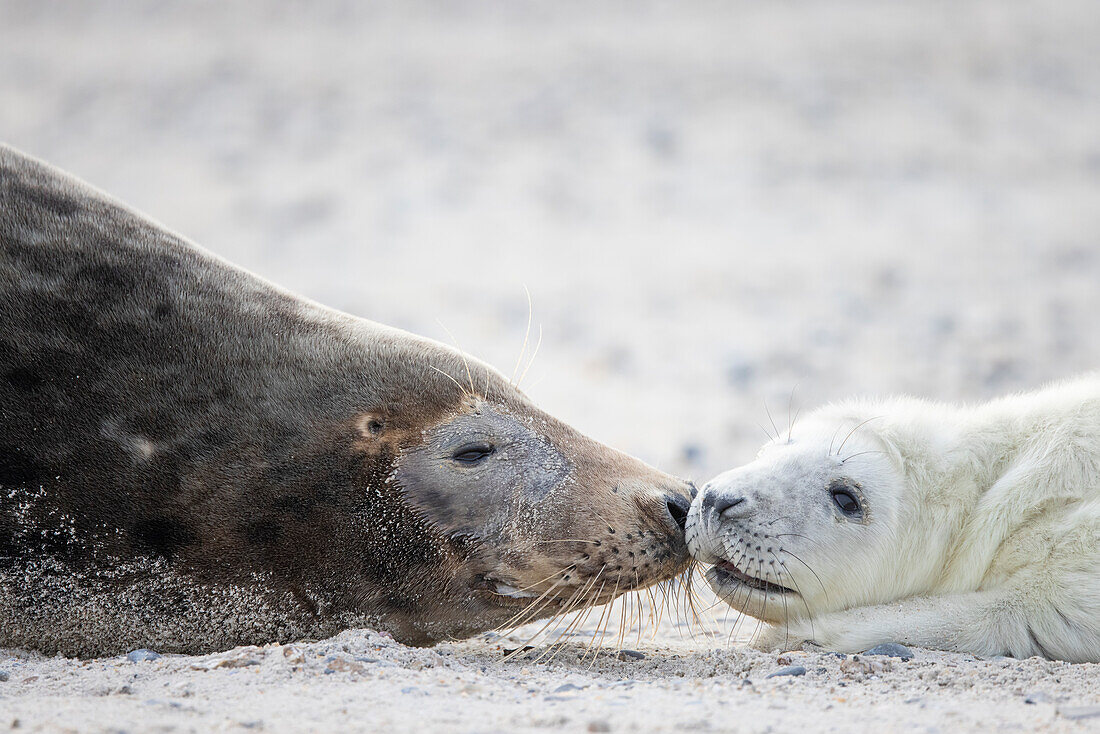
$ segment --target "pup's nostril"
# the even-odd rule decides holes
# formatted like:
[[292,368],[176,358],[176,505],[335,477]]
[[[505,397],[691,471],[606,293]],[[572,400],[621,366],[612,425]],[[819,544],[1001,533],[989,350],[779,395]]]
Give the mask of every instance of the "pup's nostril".
[[735,497],[727,495],[726,496],[716,497],[713,505],[714,511],[720,515],[729,509],[738,505],[739,505],[745,501],[745,497]]
[[669,514],[681,531],[685,531],[688,513],[690,506],[690,502],[687,498],[677,495],[666,496],[666,507]]

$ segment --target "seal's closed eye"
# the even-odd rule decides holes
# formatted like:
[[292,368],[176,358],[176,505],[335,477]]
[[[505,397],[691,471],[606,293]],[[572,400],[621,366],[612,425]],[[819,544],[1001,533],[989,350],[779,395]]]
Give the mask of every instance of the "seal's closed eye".
[[452,459],[458,463],[470,465],[479,463],[495,452],[495,447],[488,443],[482,442],[478,442],[465,445],[461,447],[453,454]]

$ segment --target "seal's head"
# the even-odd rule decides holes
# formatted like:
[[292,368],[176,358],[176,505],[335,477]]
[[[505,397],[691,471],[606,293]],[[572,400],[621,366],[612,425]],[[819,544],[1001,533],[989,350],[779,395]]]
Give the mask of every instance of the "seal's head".
[[744,613],[773,623],[885,600],[896,596],[899,538],[901,527],[908,516],[902,456],[893,448],[892,427],[857,404],[822,409],[763,447],[754,462],[716,476],[701,489],[691,508],[686,532],[691,553],[703,563],[713,564],[705,574],[718,596]]
[[665,580],[685,570],[689,557],[682,533],[695,488],[586,437],[536,407],[514,386],[484,364],[457,362],[449,349],[428,343],[417,360],[403,359],[399,368],[407,374],[418,364],[430,364],[434,369],[416,374],[417,391],[403,391],[358,417],[356,448],[374,468],[368,473],[385,478],[377,488],[389,509],[372,511],[372,518],[399,513],[407,516],[401,527],[418,527],[423,536],[415,542],[391,544],[382,549],[382,557],[392,559],[401,548],[401,570],[385,579],[370,579],[367,606],[383,610],[397,636],[407,643],[426,644],[499,626],[524,622],[608,601],[621,594]]

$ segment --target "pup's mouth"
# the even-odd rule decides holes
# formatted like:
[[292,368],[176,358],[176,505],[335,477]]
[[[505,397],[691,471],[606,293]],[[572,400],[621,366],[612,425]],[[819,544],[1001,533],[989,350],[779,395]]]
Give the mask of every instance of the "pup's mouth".
[[732,584],[743,586],[770,594],[792,594],[796,592],[777,583],[749,575],[741,570],[730,561],[722,560],[714,565],[713,569],[718,582],[723,585]]

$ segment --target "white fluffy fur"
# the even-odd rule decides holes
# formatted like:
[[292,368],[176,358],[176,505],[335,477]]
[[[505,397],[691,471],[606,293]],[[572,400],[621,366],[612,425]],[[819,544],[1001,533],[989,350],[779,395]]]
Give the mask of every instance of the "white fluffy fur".
[[[1040,656],[1071,661],[1100,661],[1100,374],[974,407],[957,407],[904,398],[854,402],[822,408],[763,449],[755,462],[715,477],[696,497],[688,521],[689,547],[702,562],[731,561],[741,571],[792,589],[792,593],[766,593],[722,578],[713,568],[707,574],[717,592],[737,608],[772,623],[756,640],[768,648],[809,640],[830,649],[854,653],[886,641],[986,655]],[[858,484],[866,515],[854,521],[834,506],[828,486],[837,480]],[[744,500],[721,515],[715,511],[714,502],[731,497]]]

